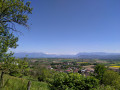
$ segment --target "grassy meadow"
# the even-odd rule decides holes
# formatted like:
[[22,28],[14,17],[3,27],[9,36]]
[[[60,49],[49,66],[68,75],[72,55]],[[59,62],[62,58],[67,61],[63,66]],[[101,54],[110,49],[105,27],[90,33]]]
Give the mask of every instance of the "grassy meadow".
[[[27,90],[27,86],[28,80],[24,78],[20,78],[11,76],[5,74],[4,77],[4,84],[3,88],[0,88],[0,90]],[[31,86],[30,90],[49,90],[47,83],[43,82],[33,81],[31,81]]]

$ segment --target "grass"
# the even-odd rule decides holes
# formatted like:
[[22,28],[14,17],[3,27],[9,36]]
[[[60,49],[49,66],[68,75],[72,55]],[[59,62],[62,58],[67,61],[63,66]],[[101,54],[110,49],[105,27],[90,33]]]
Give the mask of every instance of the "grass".
[[[28,80],[23,78],[19,78],[11,76],[5,74],[4,77],[4,87],[2,88],[0,88],[0,90],[27,90],[27,86]],[[31,86],[30,90],[49,90],[48,85],[48,84],[44,82],[32,81],[31,82]]]

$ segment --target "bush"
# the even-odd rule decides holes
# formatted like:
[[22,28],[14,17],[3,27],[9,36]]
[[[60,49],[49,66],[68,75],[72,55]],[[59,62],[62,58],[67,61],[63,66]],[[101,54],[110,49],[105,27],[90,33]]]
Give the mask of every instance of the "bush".
[[96,88],[91,90],[117,90],[113,87],[108,85],[106,86],[102,85],[100,86],[99,86]]
[[103,84],[108,85],[113,85],[113,81],[118,80],[119,74],[118,73],[111,70],[107,70],[103,75]]
[[23,75],[16,71],[12,71],[14,72],[10,72],[9,75],[17,77],[21,77]]
[[38,80],[38,81],[42,82],[40,81],[45,81],[45,77],[44,79],[41,75],[40,77],[39,75]]
[[38,78],[38,81],[41,81],[48,82],[48,83],[52,81],[54,74],[55,73],[51,70],[49,70],[45,68],[44,68],[40,70]]
[[78,73],[68,73],[70,74],[64,73],[57,73],[54,77],[54,79],[50,86],[51,89],[54,90],[88,90],[94,88],[96,88],[99,84],[99,80],[98,80],[93,77],[85,77],[81,75]]
[[120,89],[120,75],[118,73],[111,70],[108,70],[104,73],[103,78],[103,83],[104,85],[108,85],[112,86],[116,89]]

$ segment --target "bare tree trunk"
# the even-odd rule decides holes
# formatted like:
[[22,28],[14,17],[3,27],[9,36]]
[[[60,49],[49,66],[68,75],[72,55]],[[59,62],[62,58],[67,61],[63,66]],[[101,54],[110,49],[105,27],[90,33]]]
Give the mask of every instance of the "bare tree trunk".
[[27,90],[30,90],[31,85],[31,81],[28,81]]
[[2,82],[0,83],[2,88],[3,85],[5,83],[3,82],[3,78],[4,72],[2,70],[0,81]]

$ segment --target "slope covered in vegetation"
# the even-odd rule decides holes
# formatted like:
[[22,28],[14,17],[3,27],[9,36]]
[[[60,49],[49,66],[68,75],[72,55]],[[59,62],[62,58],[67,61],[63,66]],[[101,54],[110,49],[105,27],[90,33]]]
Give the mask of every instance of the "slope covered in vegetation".
[[[29,80],[25,79],[26,78],[21,78],[10,76],[5,74],[4,77],[4,84],[3,88],[0,89],[1,90],[1,89],[4,90],[27,90],[27,84]],[[29,89],[34,90],[49,90],[48,85],[48,84],[44,82],[40,82],[33,80],[35,81],[31,80],[31,88]]]

